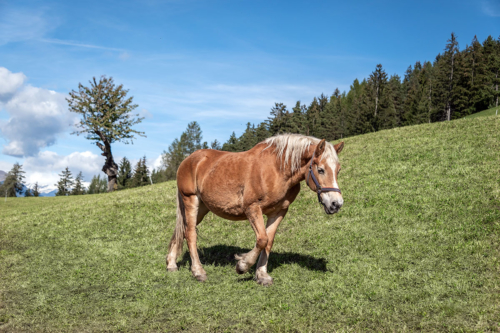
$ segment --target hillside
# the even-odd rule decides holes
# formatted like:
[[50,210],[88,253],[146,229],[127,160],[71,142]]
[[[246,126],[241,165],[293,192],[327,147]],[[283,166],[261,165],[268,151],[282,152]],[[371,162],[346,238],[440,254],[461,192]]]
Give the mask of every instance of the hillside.
[[497,108],[499,111],[499,115],[500,113],[500,107],[498,108],[494,107],[477,113],[475,113],[465,117],[466,118],[473,118],[489,116],[498,115],[497,112]]
[[328,217],[319,206],[315,194],[304,188],[280,227],[270,259],[270,272],[275,284],[268,288],[257,285],[250,274],[240,276],[235,273],[233,255],[250,249],[256,239],[248,222],[229,222],[209,214],[199,226],[199,252],[208,275],[208,282],[199,283],[190,276],[188,254],[184,252],[178,273],[166,274],[164,260],[175,219],[175,183],[171,182],[109,194],[48,198],[10,198],[0,201],[0,315],[0,331],[218,331],[432,331],[498,331],[500,314],[499,242],[500,220],[500,117],[481,117],[401,128],[348,138],[340,158],[342,165],[340,184],[346,202],[340,213]]

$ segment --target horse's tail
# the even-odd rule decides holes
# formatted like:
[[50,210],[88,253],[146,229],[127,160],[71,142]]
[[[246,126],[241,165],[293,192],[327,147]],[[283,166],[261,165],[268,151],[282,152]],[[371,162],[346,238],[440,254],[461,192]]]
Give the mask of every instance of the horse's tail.
[[185,233],[186,225],[185,208],[181,193],[177,189],[177,213],[176,224],[175,228],[169,247],[169,253],[175,250],[177,257],[181,255]]

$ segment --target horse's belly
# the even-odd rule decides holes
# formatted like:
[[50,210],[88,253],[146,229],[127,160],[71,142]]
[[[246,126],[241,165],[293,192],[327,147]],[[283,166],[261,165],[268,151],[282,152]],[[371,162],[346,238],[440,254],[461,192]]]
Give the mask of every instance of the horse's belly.
[[238,206],[231,206],[214,204],[210,204],[210,202],[203,201],[208,209],[213,213],[222,218],[230,220],[244,220],[248,219],[243,208]]
[[215,214],[223,218],[231,220],[246,220],[245,208],[241,200],[233,195],[234,196],[222,196],[217,199],[209,195],[200,195],[200,197],[203,202],[208,209]]

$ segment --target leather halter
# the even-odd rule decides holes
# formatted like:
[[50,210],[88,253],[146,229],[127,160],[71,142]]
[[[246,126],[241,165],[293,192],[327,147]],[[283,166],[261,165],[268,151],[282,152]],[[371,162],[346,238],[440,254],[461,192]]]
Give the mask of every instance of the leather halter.
[[341,194],[341,190],[337,188],[333,188],[321,187],[321,186],[316,178],[312,169],[313,161],[315,156],[315,152],[314,150],[309,167],[309,170],[307,174],[306,183],[309,187],[309,177],[311,177],[316,187],[316,191],[318,196],[318,199],[319,203],[323,204],[320,197],[321,193],[326,192],[336,192]]

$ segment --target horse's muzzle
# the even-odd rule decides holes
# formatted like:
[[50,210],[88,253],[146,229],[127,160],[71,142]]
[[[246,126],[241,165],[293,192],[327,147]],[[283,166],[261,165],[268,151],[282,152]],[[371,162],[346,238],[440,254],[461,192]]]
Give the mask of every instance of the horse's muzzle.
[[338,212],[342,206],[342,205],[335,201],[334,201],[328,206],[323,204],[325,212],[330,215]]

